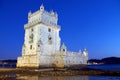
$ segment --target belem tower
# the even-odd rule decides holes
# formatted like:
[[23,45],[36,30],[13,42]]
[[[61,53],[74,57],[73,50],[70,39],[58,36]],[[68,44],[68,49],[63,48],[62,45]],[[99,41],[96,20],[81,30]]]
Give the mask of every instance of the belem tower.
[[22,47],[22,56],[17,58],[17,67],[21,68],[28,67],[34,68],[47,67],[60,67],[58,68],[68,67],[72,65],[87,64],[88,56],[87,50],[85,49],[84,51],[74,52],[67,51],[67,47],[63,43],[61,46],[61,39],[59,35],[61,28],[58,24],[58,14],[52,11],[49,12],[45,10],[43,5],[41,5],[39,10],[33,13],[29,12],[28,15],[28,23],[24,25],[25,32],[24,43]]

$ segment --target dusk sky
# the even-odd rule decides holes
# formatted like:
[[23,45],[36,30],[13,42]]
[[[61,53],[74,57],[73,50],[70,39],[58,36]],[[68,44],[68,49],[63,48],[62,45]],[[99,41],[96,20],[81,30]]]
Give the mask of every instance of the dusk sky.
[[116,57],[120,57],[120,0],[42,0],[0,0],[0,59],[17,59],[18,56],[21,56],[22,47],[24,40],[24,26],[27,22],[28,12],[31,10],[32,13],[38,10],[39,10],[40,5],[43,3],[45,10],[49,11],[52,10],[58,13],[59,18],[58,23],[61,27],[60,35],[61,39],[61,43],[63,43],[64,42],[67,47],[68,50],[77,52],[81,49],[83,50],[85,47],[88,51],[89,55],[89,59],[95,58],[100,59],[106,57],[114,56]]

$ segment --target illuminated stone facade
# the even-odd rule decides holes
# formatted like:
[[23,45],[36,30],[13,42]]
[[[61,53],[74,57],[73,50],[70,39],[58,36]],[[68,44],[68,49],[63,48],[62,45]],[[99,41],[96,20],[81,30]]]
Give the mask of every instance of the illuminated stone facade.
[[18,57],[17,63],[17,67],[33,67],[37,68],[42,67],[58,67],[62,68],[66,66],[82,64],[87,64],[88,56],[88,54],[86,50],[82,52],[76,52],[78,53],[72,52],[68,52],[66,46],[63,44],[61,47],[61,40],[59,35],[59,31],[61,30],[60,26],[57,24],[58,20],[58,14],[52,11],[48,12],[44,10],[44,6],[42,5],[41,5],[39,10],[33,13],[29,12],[28,15],[28,23],[24,25],[25,32],[24,43],[22,49],[22,57]]

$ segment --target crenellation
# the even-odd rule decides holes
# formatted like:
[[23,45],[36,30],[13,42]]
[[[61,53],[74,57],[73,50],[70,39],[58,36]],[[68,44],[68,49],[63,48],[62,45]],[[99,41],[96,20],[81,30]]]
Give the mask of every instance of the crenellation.
[[44,23],[40,20],[38,20],[36,21],[31,23],[31,22],[24,25],[24,29],[30,28],[31,27],[40,23],[45,24],[49,27],[53,28],[54,29],[60,29],[60,26],[58,25],[56,25]]
[[29,15],[30,14],[29,18],[30,17],[33,17],[39,14],[43,14],[39,12],[41,11],[39,10],[33,13],[31,11],[27,14]]

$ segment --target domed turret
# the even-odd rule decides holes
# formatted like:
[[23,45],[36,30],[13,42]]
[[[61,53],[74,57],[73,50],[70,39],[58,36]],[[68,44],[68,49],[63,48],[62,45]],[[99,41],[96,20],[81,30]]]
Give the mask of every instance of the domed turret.
[[86,58],[88,55],[88,53],[86,47],[83,52],[83,54]]
[[67,49],[64,43],[63,43],[61,47],[61,51],[64,52],[68,51],[67,50]]
[[40,11],[44,11],[44,8],[43,3],[40,7]]
[[32,14],[31,10],[30,12],[29,10],[28,17],[28,21],[29,19]]

